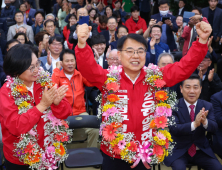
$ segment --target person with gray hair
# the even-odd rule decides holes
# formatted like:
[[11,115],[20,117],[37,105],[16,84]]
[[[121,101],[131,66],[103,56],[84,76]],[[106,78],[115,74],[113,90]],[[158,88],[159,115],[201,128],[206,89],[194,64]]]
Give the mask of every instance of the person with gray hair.
[[106,56],[107,62],[109,66],[113,65],[111,66],[116,66],[120,65],[120,62],[117,54],[118,50],[116,49],[112,49],[114,50],[108,50]]
[[174,56],[170,53],[161,53],[158,58],[157,63],[160,68],[166,66],[166,65],[174,63]]
[[[53,13],[50,13],[45,16],[45,21],[44,19],[43,25],[47,20],[51,20],[55,21],[55,15],[54,17]],[[57,24],[54,32],[56,34],[60,34],[59,30],[57,26]],[[40,29],[40,32],[46,29],[44,28],[46,27],[44,27]]]

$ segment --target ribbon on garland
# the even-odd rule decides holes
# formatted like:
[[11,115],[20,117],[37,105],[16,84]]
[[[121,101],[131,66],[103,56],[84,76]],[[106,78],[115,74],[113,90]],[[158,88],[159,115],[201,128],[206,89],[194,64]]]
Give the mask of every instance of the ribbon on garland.
[[151,143],[147,141],[142,145],[140,143],[137,150],[136,160],[132,166],[131,167],[131,168],[135,168],[139,163],[141,159],[144,165],[147,169],[150,169],[149,163],[151,162],[151,157],[149,157],[153,155],[153,149],[148,148],[151,146]]

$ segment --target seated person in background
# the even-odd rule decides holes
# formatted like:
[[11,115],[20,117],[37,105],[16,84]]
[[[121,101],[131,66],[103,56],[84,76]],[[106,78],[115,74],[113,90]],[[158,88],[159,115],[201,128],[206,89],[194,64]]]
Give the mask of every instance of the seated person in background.
[[107,24],[108,30],[103,31],[99,34],[101,34],[105,37],[106,41],[106,48],[108,48],[110,43],[117,40],[118,39],[116,31],[117,25],[118,27],[117,19],[114,17],[109,17],[108,20]]
[[1,9],[1,18],[6,18],[7,19],[8,18],[13,19],[16,11],[16,8],[15,7],[11,5],[11,0],[4,0],[4,1],[6,5],[5,7]]
[[[3,61],[0,61],[0,89],[2,87],[5,82],[6,76],[6,75],[3,69]],[[11,39],[13,40],[8,41],[6,45],[6,49],[7,51],[14,46],[18,44],[19,44],[21,43],[17,40],[15,39]]]
[[33,46],[33,43],[28,40],[26,34],[22,32],[18,32],[13,38],[13,39],[17,39],[21,44],[28,44]]
[[181,92],[184,97],[179,100],[178,107],[178,111],[173,111],[173,115],[175,116],[176,126],[171,126],[169,127],[172,138],[176,144],[173,150],[172,154],[165,158],[164,163],[167,166],[171,166],[173,170],[186,170],[186,165],[191,163],[192,164],[197,165],[203,169],[208,170],[221,170],[222,166],[216,157],[211,148],[208,140],[205,135],[206,131],[214,133],[217,131],[218,127],[215,118],[212,104],[203,100],[198,99],[201,92],[201,80],[198,75],[194,74],[187,79],[182,82],[181,88]]
[[7,41],[11,40],[15,35],[18,29],[23,26],[25,29],[26,27],[26,34],[29,40],[33,43],[34,43],[34,36],[33,32],[32,27],[27,25],[23,23],[24,17],[23,13],[21,11],[17,11],[15,14],[15,18],[16,24],[9,27],[8,33],[7,36]]
[[60,61],[59,56],[63,49],[63,39],[59,36],[53,36],[55,37],[50,37],[49,42],[49,48],[48,46],[49,52],[48,50],[47,56],[42,57],[38,58],[41,60],[41,67],[43,67],[45,71],[47,71],[51,73],[52,74],[54,69],[56,68],[56,62]]
[[44,27],[46,31],[50,34],[50,37],[57,36],[63,37],[59,34],[56,34],[55,32],[56,26],[55,25],[55,21],[53,20],[46,20],[44,23]]
[[20,10],[23,14],[24,18],[23,19],[23,23],[31,26],[33,23],[31,19],[31,16],[30,18],[27,12],[26,14],[27,7],[25,3],[23,2],[24,3],[20,4],[19,8],[19,12]]
[[202,13],[201,8],[197,7],[194,7],[191,12],[195,13],[195,16],[191,17],[190,22],[189,20],[188,26],[185,26],[183,32],[182,36],[181,37],[185,40],[184,43],[182,55],[185,56],[192,44],[195,40],[197,35],[196,30],[196,26],[195,26],[198,22],[203,21],[208,23],[207,18],[203,17],[202,19]]
[[[117,34],[117,38],[119,39],[124,36],[128,35],[128,28],[126,26],[122,25],[121,25],[119,26],[118,27],[116,32]],[[118,40],[115,41],[110,43],[111,49],[114,50],[112,49],[117,49],[117,46]]]
[[210,102],[210,99],[212,95],[222,90],[222,83],[217,73],[214,73],[214,69],[210,70],[210,68],[212,61],[212,57],[209,51],[203,60],[199,65],[195,73],[199,75],[202,81],[202,86],[201,93],[199,98],[206,101]]
[[119,61],[117,53],[119,51],[117,49],[113,49],[113,51],[112,49],[109,53],[107,52],[106,60],[107,59],[108,66],[116,66],[121,65],[120,61]]
[[108,30],[107,24],[108,20],[107,16],[103,15],[99,16],[99,24],[97,28],[98,33],[101,33],[103,31]]
[[[174,62],[174,56],[172,54],[168,53],[161,53],[158,58],[157,63],[157,64],[160,68],[164,67],[169,64],[173,64]],[[177,84],[171,87],[167,87],[168,90],[175,91],[177,94],[177,99],[181,99],[179,98],[183,97],[180,91],[180,83],[177,83]]]
[[[76,28],[78,24],[78,23],[72,26],[71,27],[70,29],[69,42],[75,47],[77,43],[78,37],[77,38]],[[98,33],[97,28],[97,24],[93,23],[94,22],[89,21],[89,26],[93,27],[92,28],[90,35],[90,36],[87,41],[88,44],[91,45],[91,38],[93,35],[97,35]],[[77,21],[79,21],[79,16],[88,16],[88,11],[84,8],[80,8],[79,10],[78,8],[77,15]]]
[[[45,30],[44,26],[44,22],[47,21],[47,20],[51,20],[55,21],[55,16],[51,13],[50,13],[46,15],[45,18],[45,19],[43,23],[43,28],[40,28],[40,32],[41,31]],[[55,34],[60,34],[58,27],[56,27],[55,30]]]
[[34,31],[34,36],[38,33],[39,33],[41,28],[43,28],[44,13],[40,11],[37,11],[34,16],[35,17],[35,21],[33,25],[32,24],[33,33]]
[[131,33],[140,34],[142,35],[146,30],[147,29],[147,25],[145,20],[139,16],[139,8],[136,6],[132,6],[131,9],[131,18],[127,20],[126,20],[125,24],[129,31],[129,35]]
[[36,33],[35,39],[36,45],[37,45],[39,50],[38,54],[37,58],[38,56],[38,58],[43,56],[47,56],[47,54],[49,43],[48,44],[49,40],[49,35],[46,31],[43,31],[39,32],[37,35]]
[[[76,62],[75,58],[74,51],[68,49],[63,50],[60,55],[60,61],[62,62],[57,62],[56,65],[57,65],[55,69],[53,70],[52,79],[59,86],[66,85],[68,86],[68,90],[66,93],[66,98],[69,102],[72,108],[72,114],[68,116],[83,115],[89,115],[86,111],[85,102],[84,96],[85,90],[84,86],[92,86],[80,73],[80,72],[76,70]],[[87,147],[97,147],[97,142],[99,135],[99,129],[87,128],[85,128],[86,133],[88,134],[87,143]],[[64,68],[60,71],[61,67]]]
[[162,27],[158,25],[154,25],[154,27],[153,25],[150,31],[150,38],[151,36],[153,41],[151,43],[151,40],[148,41],[148,47],[147,51],[153,53],[151,54],[155,54],[156,58],[155,59],[155,63],[153,64],[157,64],[157,61],[160,54],[166,52],[170,53],[170,50],[168,45],[160,41],[161,40],[162,32]]
[[34,8],[36,7],[31,8],[30,0],[24,0],[24,2],[27,8],[26,13],[27,15],[28,13],[28,16],[34,23],[35,19],[34,21],[36,10],[37,9],[32,9]]
[[105,15],[105,9],[106,5],[104,4],[105,3],[100,0],[98,4],[97,2],[96,8],[99,14],[101,15]]
[[221,91],[217,93],[215,93],[215,94],[211,96],[211,102],[213,106],[215,118],[218,125],[218,129],[213,135],[213,139],[212,148],[215,154],[216,153],[222,160],[222,100],[221,95],[222,97],[222,91]]
[[65,19],[66,17],[69,13],[69,9],[67,8],[69,8],[67,3],[64,1],[63,5],[62,3],[62,8],[59,9],[57,17],[58,18],[59,26],[59,27],[61,30],[62,31],[67,24],[67,22],[65,22]]
[[[168,45],[171,51],[173,51],[177,49],[173,34],[173,32],[177,32],[178,31],[178,27],[176,23],[176,17],[168,13],[170,8],[168,2],[168,0],[160,0],[159,3],[159,13],[156,14],[151,16],[151,19],[153,19],[158,23],[156,24],[162,27],[162,35],[160,41]],[[162,17],[167,17],[170,19],[166,19],[163,24],[162,19],[164,18]]]
[[71,14],[69,15],[68,24],[64,27],[63,31],[63,35],[67,44],[67,45],[69,49],[73,49],[73,44],[69,43],[69,42],[68,38],[69,40],[70,30],[71,26],[75,25],[77,22],[77,18],[75,14]]
[[176,23],[178,27],[178,31],[176,32],[174,32],[174,36],[177,47],[178,52],[179,51],[182,51],[183,49],[183,43],[181,42],[181,38],[183,31],[183,16],[177,16],[176,19]]

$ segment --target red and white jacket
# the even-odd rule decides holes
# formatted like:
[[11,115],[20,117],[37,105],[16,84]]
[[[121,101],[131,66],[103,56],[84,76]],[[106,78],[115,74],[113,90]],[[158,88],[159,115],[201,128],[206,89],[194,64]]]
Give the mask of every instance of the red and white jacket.
[[[148,127],[148,121],[147,117],[152,114],[150,111],[150,107],[154,101],[153,97],[146,94],[148,86],[143,84],[145,77],[146,73],[141,69],[140,75],[134,85],[131,81],[125,74],[124,69],[121,74],[120,89],[116,94],[121,98],[128,99],[128,105],[124,109],[120,111],[124,120],[123,123],[123,131],[127,133],[128,132],[133,132],[135,135],[135,139],[142,143],[142,142],[146,140],[152,135],[152,131]],[[199,64],[204,58],[207,53],[208,49],[207,44],[202,44],[197,41],[193,43],[193,44],[186,56],[183,57],[180,62],[177,62],[173,64],[170,64],[162,68],[163,74],[163,78],[166,83],[166,87],[170,87],[188,78],[195,70]],[[95,86],[103,93],[103,88],[104,83],[107,79],[107,75],[108,71],[104,69],[96,63],[93,53],[90,47],[87,44],[86,47],[81,49],[76,46],[75,51],[78,69],[81,73],[91,84]],[[109,152],[108,153],[105,146],[101,144],[101,150],[107,155],[111,156]],[[119,156],[115,158],[120,158]]]
[[[32,101],[31,105],[34,107],[26,112],[20,115],[18,113],[18,106],[14,104],[16,103],[12,95],[8,96],[11,94],[11,88],[6,87],[6,82],[0,90],[0,121],[2,129],[3,152],[6,159],[13,164],[24,165],[17,157],[13,156],[15,154],[13,151],[15,148],[14,143],[19,141],[19,136],[28,132],[37,124],[38,141],[39,147],[43,148],[45,138],[44,134],[44,130],[43,128],[46,122],[41,117],[43,114],[36,107]],[[72,112],[71,106],[68,101],[64,98],[57,106],[53,104],[51,105],[51,109],[55,117],[59,119],[66,119]],[[41,85],[34,82],[33,90],[35,103],[37,105],[39,104],[42,96],[42,89]],[[29,90],[28,95],[33,96]]]

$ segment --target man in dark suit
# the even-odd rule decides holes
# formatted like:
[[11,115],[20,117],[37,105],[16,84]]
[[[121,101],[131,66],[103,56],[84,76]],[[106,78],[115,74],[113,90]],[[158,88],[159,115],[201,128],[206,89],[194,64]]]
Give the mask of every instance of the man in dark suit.
[[31,8],[30,4],[31,6],[31,4],[30,0],[26,0],[25,3],[27,8],[26,13],[27,14],[28,12],[29,19],[30,17],[33,22],[34,22],[35,15],[36,11],[36,9],[32,9],[35,7]]
[[117,21],[115,17],[111,17],[109,18],[108,19],[107,25],[108,29],[109,30],[102,31],[100,34],[104,36],[106,40],[106,48],[108,48],[110,43],[116,41],[118,39],[116,31],[115,31],[118,25]]
[[197,165],[202,168],[206,170],[221,170],[222,166],[215,156],[205,135],[206,131],[214,133],[216,132],[218,127],[214,115],[213,108],[212,104],[203,100],[198,99],[201,92],[201,80],[198,75],[194,74],[187,79],[182,82],[181,88],[181,92],[184,97],[179,100],[178,107],[178,111],[172,111],[175,118],[176,125],[170,127],[170,131],[172,138],[176,144],[173,150],[173,155],[166,157],[164,162],[166,166],[171,166],[173,170],[186,170],[186,165],[190,163]]
[[177,12],[175,13],[178,15],[184,16],[183,15],[185,10],[186,12],[187,10],[185,6],[186,6],[186,0],[179,0],[178,7],[179,5],[179,8]]
[[222,158],[222,100],[221,95],[222,97],[222,91],[219,92],[215,94],[211,97],[211,101],[212,105],[213,105],[215,118],[218,125],[218,130],[214,133],[213,138],[213,142],[212,147],[214,152],[221,158]]
[[[177,49],[177,47],[174,39],[173,32],[177,32],[178,31],[178,27],[176,23],[176,17],[167,13],[169,12],[169,8],[168,1],[166,0],[161,0],[159,3],[159,13],[151,16],[151,20],[152,19],[156,20],[157,24],[161,26],[162,28],[162,34],[161,39],[160,41],[167,44],[169,47],[171,51],[173,51]],[[169,19],[165,20],[163,24],[162,19],[165,17],[169,17]]]
[[212,44],[212,47],[216,49],[218,49],[219,41],[221,37],[222,33],[222,9],[218,8],[217,5],[218,4],[218,0],[208,0],[209,6],[210,7],[203,8],[202,11],[202,15],[207,18],[209,22],[213,29],[212,34],[214,37]]
[[[76,30],[76,28],[78,25],[78,23],[70,27],[70,29],[69,42],[73,44],[73,50],[76,45],[78,41]],[[89,21],[89,26],[91,26],[92,27],[90,35],[87,41],[87,42],[91,47],[91,37],[98,34],[97,28],[97,24],[93,23],[94,22]],[[84,8],[80,8],[79,10],[78,8],[77,15],[77,21],[79,21],[79,16],[88,16],[88,11]]]

